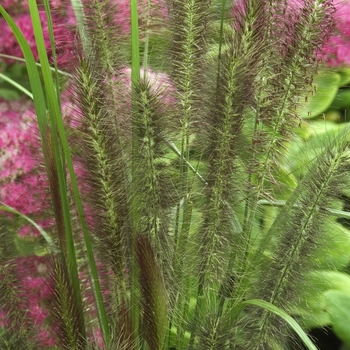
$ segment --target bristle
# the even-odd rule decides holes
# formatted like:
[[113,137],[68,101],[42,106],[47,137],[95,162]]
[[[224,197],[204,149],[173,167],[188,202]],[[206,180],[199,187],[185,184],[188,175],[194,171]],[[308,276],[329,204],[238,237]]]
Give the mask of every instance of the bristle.
[[[207,24],[209,17],[210,1],[192,0],[190,1],[174,1],[170,10],[171,26],[173,36],[170,47],[172,67],[171,72],[171,76],[177,89],[176,108],[178,112],[175,117],[179,119],[179,123],[181,144],[181,156],[186,157],[189,161],[189,136],[195,132],[196,125],[202,120],[203,108],[204,104],[201,104],[200,97],[204,82],[204,61],[202,58],[207,49],[207,44],[205,40],[207,33]],[[180,159],[180,165],[179,174],[182,178],[182,195],[184,195],[188,186],[188,181],[186,178],[186,168],[182,163],[182,159]]]
[[[259,174],[257,184],[260,195],[269,195],[266,191],[268,184],[279,184],[275,178],[276,168],[280,162],[283,153],[284,145],[293,135],[292,131],[297,125],[299,118],[297,111],[300,102],[312,89],[310,84],[317,68],[317,61],[313,58],[320,49],[322,44],[330,33],[333,23],[330,17],[333,7],[330,1],[320,1],[312,2],[306,1],[301,3],[301,10],[295,3],[294,8],[290,8],[291,4],[286,2],[272,2],[267,8],[270,15],[266,34],[271,36],[265,38],[267,48],[259,81],[259,91],[257,97],[259,107],[255,112],[255,125],[251,150],[254,157],[250,167],[252,173]],[[275,36],[272,43],[271,35]],[[281,40],[277,37],[282,35]]]
[[142,82],[135,90],[134,105],[135,111],[133,116],[135,124],[135,132],[138,139],[139,148],[133,155],[133,161],[137,162],[138,166],[136,172],[135,185],[137,189],[136,193],[138,218],[137,227],[137,231],[143,233],[151,235],[157,244],[157,251],[162,251],[162,241],[166,238],[161,231],[161,227],[168,226],[166,220],[169,215],[169,211],[176,202],[177,196],[176,190],[172,180],[175,176],[175,169],[169,165],[166,156],[168,146],[167,141],[170,135],[173,122],[171,116],[167,110],[170,107],[164,106],[167,91],[163,91],[162,95],[157,95],[157,91],[152,91],[148,82]]
[[84,322],[84,316],[80,311],[76,304],[76,299],[74,296],[74,290],[64,263],[60,261],[61,257],[51,257],[50,263],[49,263],[46,277],[48,285],[52,290],[52,298],[45,304],[49,313],[49,317],[51,321],[51,333],[56,342],[61,349],[69,349],[80,350],[85,349],[86,337],[86,332]]
[[107,72],[107,77],[111,78],[120,66],[120,43],[122,35],[118,34],[122,32],[115,22],[113,16],[118,10],[114,3],[109,0],[105,1],[91,0],[84,1],[84,15],[87,23],[88,35],[91,41],[89,44],[91,49],[87,58],[90,62],[94,62],[94,65],[100,69],[100,73]]
[[[125,0],[73,0],[81,43],[73,62],[79,66],[73,74],[70,102],[76,106],[73,119],[67,130],[78,181],[75,187],[73,173],[66,177],[66,162],[71,166],[69,151],[60,124],[60,138],[54,125],[45,120],[40,121],[42,146],[61,252],[51,252],[44,278],[52,298],[45,304],[50,316],[48,326],[58,349],[83,350],[103,348],[107,350],[160,350],[283,349],[292,337],[286,322],[266,309],[250,305],[242,309],[245,300],[257,299],[289,313],[299,305],[307,274],[315,265],[321,246],[326,246],[324,231],[329,222],[328,214],[343,193],[350,166],[349,152],[350,134],[348,128],[318,154],[303,178],[292,184],[283,182],[286,147],[293,141],[294,129],[299,120],[298,108],[312,89],[312,80],[318,68],[318,54],[333,25],[331,0],[221,0]],[[31,339],[39,333],[31,322],[21,326],[19,318],[26,317],[16,288],[10,289],[17,281],[13,277],[12,252],[16,247],[7,242],[0,251],[0,312],[10,316],[8,331],[0,342],[0,347],[8,340],[13,347],[34,349],[39,341]],[[275,217],[267,217],[260,204],[268,199],[282,208],[273,208]],[[160,58],[152,54],[152,39],[161,52]],[[155,73],[155,62],[162,67],[162,73]],[[158,7],[165,18],[157,18]],[[131,44],[129,35],[130,19],[132,23]],[[167,2],[169,13],[162,12]],[[128,15],[119,22],[124,10]],[[94,256],[101,265],[96,269]]]
[[0,340],[0,348],[5,349],[32,350],[36,349],[39,345],[35,339],[37,336],[37,331],[30,319],[26,318],[26,311],[23,305],[23,294],[21,297],[19,287],[17,285],[14,262],[8,260],[6,262],[0,258],[0,301],[1,323],[2,328],[7,329],[2,334]]
[[147,343],[150,349],[157,350],[161,350],[163,347],[163,343],[167,329],[168,324],[167,301],[167,296],[161,272],[154,252],[149,239],[143,235],[138,235],[136,243],[136,247],[137,261],[139,270],[141,293],[142,310],[143,310],[142,322],[143,336]]
[[103,93],[108,94],[108,90],[101,77],[95,75],[89,63],[83,63],[77,77],[77,89],[81,111],[78,122],[82,137],[78,140],[82,146],[77,158],[81,160],[84,166],[85,178],[86,198],[92,210],[91,227],[98,237],[98,242],[105,252],[104,256],[108,258],[116,273],[122,276],[127,259],[126,254],[128,241],[126,235],[129,230],[128,217],[129,212],[127,195],[128,187],[128,170],[127,155],[124,150],[124,143],[121,139],[119,128],[118,105],[108,107],[108,98],[103,101]]
[[[280,307],[287,308],[298,300],[305,274],[314,267],[312,256],[322,242],[322,228],[328,218],[324,207],[331,208],[337,198],[338,194],[343,190],[343,179],[349,168],[350,161],[348,156],[349,140],[349,131],[345,130],[342,134],[342,139],[330,142],[323,152],[314,163],[305,177],[300,181],[299,185],[287,202],[286,206],[282,209],[262,242],[255,261],[255,269],[259,271],[259,277],[251,288],[250,298],[262,299]],[[251,318],[246,320],[250,325],[252,332],[256,332],[258,327],[259,335],[249,342],[250,348],[257,349],[270,343],[272,338],[280,338],[283,344],[283,335],[287,333],[285,324],[279,319],[268,312],[254,310],[254,319],[260,319],[258,326]],[[273,257],[268,260],[260,254],[270,244],[274,237],[278,237],[269,250]],[[251,334],[247,330],[247,338]],[[278,331],[279,337],[275,336]]]
[[118,308],[117,315],[116,334],[115,338],[118,340],[118,344],[121,349],[125,349],[136,350],[137,348],[137,340],[135,339],[135,335],[133,331],[131,319],[130,310],[126,301],[123,301]]
[[210,128],[209,144],[206,151],[209,165],[207,176],[208,184],[206,191],[206,204],[204,214],[203,227],[197,236],[201,246],[201,258],[202,262],[200,274],[204,273],[202,278],[216,281],[216,283],[223,280],[224,276],[227,256],[240,254],[243,250],[242,240],[239,236],[242,232],[232,225],[232,219],[241,195],[242,181],[246,181],[241,177],[233,178],[231,174],[236,174],[242,170],[239,159],[242,151],[244,138],[243,131],[244,124],[250,112],[247,107],[249,103],[253,103],[256,92],[255,81],[256,77],[259,73],[263,52],[259,38],[264,23],[263,12],[263,7],[260,1],[247,2],[241,18],[235,22],[235,31],[230,39],[228,51],[222,54],[220,65],[220,74],[217,81],[217,87],[212,104],[213,108],[208,117]]

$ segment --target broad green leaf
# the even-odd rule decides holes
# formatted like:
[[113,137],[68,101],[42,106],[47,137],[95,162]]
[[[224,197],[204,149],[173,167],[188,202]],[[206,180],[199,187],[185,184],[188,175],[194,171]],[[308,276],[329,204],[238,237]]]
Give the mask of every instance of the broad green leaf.
[[332,320],[332,316],[327,308],[327,302],[326,295],[332,291],[342,293],[350,296],[350,276],[344,273],[335,271],[325,270],[319,270],[310,273],[305,276],[308,284],[313,287],[307,289],[306,295],[300,295],[302,302],[295,308],[293,308],[293,314],[300,316],[302,320],[302,324],[308,328],[323,327],[331,324]]
[[350,276],[344,273],[336,271],[326,270],[317,270],[306,275],[308,282],[312,283],[320,292],[332,289],[344,292],[348,291],[350,296]]
[[334,290],[331,290],[325,293],[325,297],[326,309],[330,315],[333,330],[338,337],[346,343],[346,345],[350,346],[350,291],[346,295],[342,292]]
[[350,259],[350,231],[342,225],[332,220],[328,220],[325,224],[323,231],[325,244],[323,245],[328,248],[321,248],[321,252],[327,249],[325,254],[320,253],[316,255],[317,257],[316,263],[319,269],[332,269],[337,268],[335,269],[341,270],[348,266]]
[[337,124],[326,121],[313,121],[309,126],[307,134],[305,134],[303,140],[298,140],[290,144],[286,158],[288,159],[289,169],[298,179],[302,176],[307,168],[307,165],[314,160],[317,155],[323,150],[325,145],[332,139],[333,139],[346,127],[347,123]]
[[18,236],[16,236],[14,240],[15,245],[18,252],[19,256],[43,256],[47,254],[48,250],[43,245],[39,245],[36,239],[24,239]]
[[343,68],[337,72],[339,73],[341,77],[340,83],[339,81],[339,86],[343,86],[349,84],[350,82],[350,68]]
[[45,255],[46,251],[46,249],[40,246],[38,246],[38,242],[34,239],[24,239],[17,236],[14,240],[15,245],[18,252],[20,256],[31,256],[35,255],[37,256],[41,256]]
[[341,89],[343,90],[339,90],[334,99],[330,107],[333,108],[341,108],[341,109],[350,107],[350,89]]
[[307,119],[315,117],[326,111],[333,101],[335,97],[338,90],[339,85],[341,78],[339,74],[335,72],[329,71],[323,71],[314,77],[314,84],[316,87],[316,93],[313,94],[313,96],[309,96],[306,102],[298,111],[301,118]]

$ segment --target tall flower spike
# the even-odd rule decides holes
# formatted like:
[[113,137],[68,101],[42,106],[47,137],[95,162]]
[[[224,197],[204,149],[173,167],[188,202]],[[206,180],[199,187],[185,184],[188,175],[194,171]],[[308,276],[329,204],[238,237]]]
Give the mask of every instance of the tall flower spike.
[[[347,176],[350,164],[349,152],[350,140],[349,127],[340,136],[328,144],[323,152],[314,163],[291,196],[262,241],[253,261],[257,275],[252,279],[248,298],[266,300],[279,307],[288,308],[298,302],[298,297],[305,281],[305,274],[315,266],[312,257],[319,245],[324,244],[322,240],[322,227],[329,218],[325,208],[331,208],[337,200],[340,193],[345,189],[344,180]],[[246,348],[248,343],[250,349],[259,349],[268,345],[284,343],[288,334],[285,323],[269,312],[258,310],[250,310],[242,321],[246,325],[243,332],[244,336],[241,349]],[[268,259],[262,254],[268,247],[272,258]],[[256,337],[250,338],[254,332],[258,332]]]
[[[218,318],[218,301],[210,296],[212,290],[219,290],[221,285],[226,283],[225,279],[232,273],[234,258],[237,263],[243,260],[244,242],[240,225],[235,225],[236,210],[241,194],[242,182],[247,181],[242,177],[238,176],[234,179],[232,174],[238,174],[242,168],[240,157],[245,147],[243,130],[245,121],[249,118],[250,111],[247,106],[254,103],[257,85],[256,78],[260,72],[264,51],[262,38],[265,24],[264,18],[264,7],[261,1],[246,1],[234,21],[234,31],[229,39],[227,51],[223,52],[219,62],[220,68],[217,80],[216,90],[211,102],[212,109],[207,116],[209,128],[208,147],[203,157],[208,157],[208,173],[206,177],[208,181],[202,227],[197,234],[197,238],[200,249],[200,255],[198,299],[196,308],[199,319],[205,316],[199,312],[209,314],[212,320],[207,323],[214,328],[205,330],[202,334],[202,343],[212,347],[217,346],[216,318]],[[202,303],[208,303],[205,307]]]
[[[25,278],[25,276],[18,276],[18,268],[16,265],[17,262],[12,255],[15,250],[13,242],[8,240],[7,233],[8,225],[3,225],[2,218],[0,218],[0,236],[2,244],[2,248],[0,251],[0,326],[3,330],[0,340],[0,347],[4,349],[13,348],[21,350],[31,350],[38,349],[40,345],[38,341],[37,342],[40,324],[35,325],[32,319],[26,316],[32,311],[31,308],[35,305],[31,305],[28,301],[29,296],[23,293],[24,286],[19,283],[21,278]],[[28,261],[25,273],[32,272],[28,267]]]
[[139,270],[142,308],[143,311],[142,322],[144,337],[150,349],[159,350],[163,349],[163,344],[167,330],[168,319],[167,304],[167,295],[162,276],[157,260],[149,239],[143,235],[138,235],[136,243],[136,251]]
[[60,262],[61,257],[51,257],[47,270],[47,280],[49,285],[52,290],[52,297],[47,303],[47,309],[48,309],[51,321],[51,333],[57,345],[62,349],[82,350],[85,349],[86,344],[86,332],[84,322],[84,315],[79,312],[75,302],[74,293],[65,263]]
[[[127,194],[128,186],[128,166],[127,155],[124,149],[124,145],[119,132],[120,117],[118,118],[119,107],[114,101],[112,105],[108,105],[108,93],[115,95],[109,89],[109,85],[101,77],[97,75],[93,63],[87,62],[82,62],[82,67],[78,72],[76,84],[79,104],[81,110],[78,122],[78,128],[81,132],[79,140],[82,146],[77,157],[82,160],[85,174],[84,178],[85,182],[87,204],[91,206],[92,216],[91,228],[98,238],[98,243],[104,252],[103,256],[109,260],[115,273],[121,280],[125,277],[123,273],[126,267],[128,246],[128,233],[130,229],[128,201]],[[114,87],[119,82],[114,82]]]

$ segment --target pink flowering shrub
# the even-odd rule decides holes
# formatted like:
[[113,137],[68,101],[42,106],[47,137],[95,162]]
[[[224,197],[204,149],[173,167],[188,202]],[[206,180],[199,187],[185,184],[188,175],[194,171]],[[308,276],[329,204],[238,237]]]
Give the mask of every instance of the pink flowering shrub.
[[[40,142],[32,102],[24,100],[12,102],[0,101],[0,201],[12,207],[33,219],[43,228],[49,232],[53,230],[55,222],[50,211],[50,200],[46,176],[42,164],[42,159],[40,149]],[[27,256],[16,259],[13,264],[17,281],[16,285],[24,302],[19,307],[23,310],[27,310],[27,321],[34,325],[39,335],[41,347],[54,346],[55,341],[48,329],[48,324],[50,328],[58,326],[48,317],[47,307],[55,290],[50,281],[45,280],[46,271],[51,265],[46,263],[46,257]],[[85,296],[85,301],[90,319],[94,320],[97,316],[95,307],[91,307],[93,303],[93,295],[86,271],[82,271],[80,277]],[[67,124],[73,127],[72,120],[77,111],[72,99],[72,95],[66,89],[62,94],[62,111]],[[18,227],[18,236],[26,240],[40,238],[40,233],[31,225],[25,225]],[[99,329],[94,322],[90,328],[97,345],[102,349],[103,343]],[[1,308],[0,313],[0,325],[7,326],[8,313]],[[102,271],[104,296],[108,296],[107,278],[103,272],[103,266],[99,265]],[[78,161],[75,165],[75,169],[78,176],[83,176],[84,172],[82,165]],[[87,209],[87,219],[92,216]]]
[[[57,57],[57,61],[60,67],[68,68],[72,66],[75,57],[74,50],[74,38],[76,21],[69,1],[63,1],[52,3],[52,16]],[[23,2],[6,1],[4,7],[12,17],[25,37],[34,55],[35,59],[39,59],[36,47],[35,39],[30,16],[28,9],[27,1]],[[22,52],[11,30],[3,18],[0,18],[0,26],[2,29],[0,32],[0,53],[11,55],[17,57],[23,57]],[[40,13],[40,17],[44,32],[44,37],[47,50],[49,57],[52,57],[52,53],[50,43],[47,24],[47,20],[44,9]]]
[[[115,22],[117,26],[121,28],[124,34],[130,34],[130,1],[126,0],[113,0],[113,3],[115,3],[117,10],[115,17]],[[149,18],[150,16],[150,27],[151,29],[155,27],[159,28],[160,23],[168,17],[168,13],[166,4],[164,0],[151,0]],[[145,27],[147,19],[147,0],[139,0],[138,3],[139,19],[139,23],[141,30]]]
[[[52,14],[57,60],[59,67],[69,71],[74,67],[76,56],[75,33],[76,35],[76,23],[75,16],[69,0],[56,0],[50,2]],[[38,57],[33,30],[28,9],[28,5],[26,1],[18,0],[5,0],[4,7],[11,15],[27,40],[34,54],[36,60]],[[11,30],[3,18],[0,18],[0,26],[2,29],[0,33],[0,53],[11,55],[17,57],[22,57],[22,52]],[[123,34],[129,34],[130,30],[130,2],[127,0],[112,0],[116,7],[116,12],[114,17],[114,21],[118,28],[121,28]],[[150,9],[149,20],[149,28],[159,28],[161,23],[168,16],[167,9],[165,2],[161,0],[152,0]],[[44,10],[41,10],[40,16],[44,32],[46,46],[49,57],[53,56],[49,39],[46,16]],[[139,2],[139,23],[141,28],[145,27],[147,20],[147,1],[143,0]]]
[[[200,51],[203,42],[196,37],[184,41],[185,33],[180,33],[178,40],[186,45],[193,39],[192,52],[186,56],[173,57],[177,72],[173,72],[174,82],[167,74],[141,69],[141,81],[132,92],[131,69],[121,62],[106,68],[85,56],[75,81],[77,89],[62,91],[61,108],[70,144],[87,223],[96,251],[98,277],[92,279],[86,266],[85,247],[81,245],[82,232],[73,204],[70,211],[76,248],[79,276],[70,270],[72,254],[63,248],[63,258],[52,259],[27,256],[16,259],[16,275],[23,302],[20,307],[27,310],[28,319],[37,327],[42,345],[69,349],[70,340],[60,336],[69,328],[90,339],[98,349],[105,347],[97,321],[99,314],[94,302],[94,287],[91,282],[100,280],[108,315],[118,314],[114,325],[127,327],[130,306],[139,308],[131,312],[140,315],[141,332],[135,336],[150,348],[161,348],[168,321],[176,327],[179,337],[189,331],[200,341],[196,344],[205,348],[207,334],[214,339],[211,326],[220,318],[203,304],[203,311],[190,310],[188,320],[176,319],[177,315],[183,315],[182,304],[190,305],[194,299],[180,290],[182,283],[196,284],[195,277],[201,276],[211,292],[220,285],[217,295],[213,293],[213,305],[222,305],[233,293],[230,285],[236,278],[228,265],[227,272],[214,266],[206,251],[218,256],[220,266],[224,266],[231,250],[231,238],[209,247],[207,228],[223,229],[233,235],[239,230],[240,222],[226,224],[226,217],[231,211],[237,183],[231,184],[232,173],[239,179],[249,179],[249,186],[239,186],[256,209],[255,190],[265,198],[272,198],[274,190],[264,192],[265,180],[254,179],[255,169],[261,169],[271,183],[278,182],[271,173],[269,164],[277,165],[282,142],[287,141],[292,128],[283,118],[290,116],[295,96],[303,89],[303,79],[292,75],[290,85],[300,90],[284,92],[286,88],[276,79],[272,90],[266,89],[268,97],[276,98],[276,110],[268,100],[261,110],[268,115],[280,113],[281,119],[276,122],[263,114],[256,116],[256,128],[270,126],[274,131],[254,135],[250,141],[249,129],[242,132],[246,108],[255,96],[263,95],[253,83],[260,72],[251,58],[256,55],[256,62],[266,63],[252,42],[242,43],[248,51],[247,58],[235,53],[234,40],[230,42],[233,57],[249,68],[236,78],[225,73],[234,71],[224,54],[222,62],[224,68],[212,82],[201,72],[210,69]],[[33,108],[29,102],[21,101],[10,106],[4,101],[0,117],[0,200],[35,219],[38,224],[50,232],[54,230],[47,179],[43,174],[42,158]],[[68,71],[75,63],[73,36],[76,24],[68,1],[51,1],[59,66]],[[291,6],[287,12],[292,24],[290,36],[287,22],[269,32],[279,45],[281,37],[277,33],[281,28],[286,41],[280,50],[281,58],[290,53],[290,61],[300,70],[310,62],[292,47],[287,51],[288,44],[298,41],[296,26],[300,10]],[[181,129],[182,152],[196,162],[210,181],[201,187],[204,178],[190,177],[178,186],[182,177],[187,177],[185,157],[170,156],[169,140],[180,144],[178,134],[173,138],[176,128]],[[125,35],[130,33],[129,19],[130,15],[129,1],[116,1],[116,14],[103,14],[112,17]],[[154,0],[151,5],[150,22],[151,33],[168,15],[165,2]],[[13,13],[35,52],[35,45],[27,11]],[[22,238],[35,240],[40,234],[29,225],[21,225],[14,232]],[[209,43],[211,39],[202,26],[202,17],[193,12],[195,29]],[[141,33],[147,22],[146,0],[138,1]],[[210,141],[202,153],[193,148],[192,137]],[[6,52],[20,56],[19,48],[10,41],[1,44]],[[247,139],[254,157],[238,156]],[[270,301],[273,289],[264,280],[266,295],[256,294],[258,298]],[[61,193],[67,192],[67,202],[71,200],[70,176],[66,176],[68,186],[60,187]],[[75,278],[82,290],[82,309],[74,285]],[[194,218],[201,216],[202,223],[192,225],[192,214],[185,212],[193,207]],[[174,296],[174,311],[167,310],[168,295]],[[159,339],[152,340],[154,325],[159,321]],[[204,300],[204,285],[199,281],[198,298]],[[265,154],[258,149],[259,143],[272,146]],[[0,309],[0,323],[6,325],[7,313]],[[255,225],[245,222],[251,214],[245,211],[244,222],[255,233]],[[172,252],[183,254],[173,266]],[[273,278],[276,268],[272,265],[265,269]],[[133,289],[137,285],[137,305],[133,305]],[[181,221],[181,226],[171,227],[174,216]],[[185,283],[186,271],[181,268],[187,264],[191,275]],[[237,23],[237,46],[240,46],[239,30],[243,23]],[[182,10],[174,15],[183,16],[188,8],[184,2]],[[286,224],[294,223],[292,214],[287,213]],[[61,248],[69,240],[60,233]],[[98,41],[94,53],[93,58],[100,58]],[[229,323],[222,329],[223,338],[231,327]],[[53,194],[58,185],[58,180],[50,184]],[[315,33],[323,38],[322,28],[315,28]],[[253,280],[252,291],[259,290],[259,285]],[[7,0],[8,9],[15,11],[13,3]],[[183,295],[183,301],[176,306],[175,299]],[[309,39],[310,54],[314,52],[313,42]],[[202,315],[208,315],[208,322],[201,323]],[[83,314],[86,322],[76,327]],[[45,30],[48,54],[52,55]],[[182,81],[181,72],[191,72]],[[227,121],[242,118],[237,125]],[[253,340],[257,334],[253,332],[246,337]],[[279,247],[272,246],[278,259]],[[196,327],[180,329],[186,323]],[[308,213],[308,203],[300,213]],[[276,300],[283,308],[284,298]],[[132,286],[134,276],[140,284]],[[61,213],[60,208],[55,210],[57,219]],[[46,26],[46,19],[42,12],[42,23]],[[244,203],[239,194],[236,202]],[[244,263],[252,253],[247,251]],[[277,24],[280,18],[277,14],[274,18]],[[178,177],[178,168],[184,173]],[[239,166],[230,161],[235,158]],[[189,246],[201,248],[187,250]],[[241,303],[246,299],[242,292]],[[256,236],[264,234],[257,230]],[[291,226],[293,232],[299,228]]]
[[40,342],[43,348],[54,345],[45,323],[48,315],[44,304],[52,295],[51,289],[44,277],[45,275],[45,270],[47,267],[46,258],[44,257],[28,256],[30,257],[23,257],[16,259],[15,263],[19,289],[23,298],[23,304],[22,306],[23,310],[28,310],[28,318],[38,329],[40,336]]
[[[0,306],[0,326],[15,327],[11,329],[18,333],[17,327],[26,328],[31,331],[30,336],[34,337],[33,341],[37,344],[38,348],[43,349],[54,345],[47,327],[47,319],[48,313],[44,305],[49,301],[52,296],[52,289],[45,278],[47,263],[47,257],[27,256],[17,258],[7,263],[7,273],[2,269],[0,273],[0,279],[6,278],[5,274],[12,271],[12,278],[15,285],[13,291],[10,296],[7,292],[7,299]],[[26,316],[19,320],[20,324],[13,323],[11,318],[15,314],[19,315],[21,313]]]
[[324,49],[324,53],[322,57],[323,61],[330,67],[341,67],[345,65],[350,65],[350,0],[340,1],[340,2],[336,4],[335,23],[336,24],[334,29],[333,34],[326,43]]
[[[41,163],[40,142],[38,136],[37,124],[32,104],[33,103],[23,100],[13,102],[1,101],[0,107],[0,200],[20,212],[33,218],[37,219],[37,223],[46,229],[52,228],[54,221],[48,216],[49,200],[49,195],[47,191],[47,181],[43,169],[39,166]],[[32,226],[25,226],[19,229],[20,236],[38,236],[39,232]]]
[[[170,77],[166,73],[160,72],[156,72],[150,69],[145,70],[142,66],[140,70],[140,75],[141,81],[146,81],[150,87],[151,93],[158,97],[165,105],[169,106],[175,104],[175,97],[176,91],[172,83]],[[131,98],[131,67],[124,67],[120,72],[120,76],[117,78],[120,79],[123,84],[123,88]]]

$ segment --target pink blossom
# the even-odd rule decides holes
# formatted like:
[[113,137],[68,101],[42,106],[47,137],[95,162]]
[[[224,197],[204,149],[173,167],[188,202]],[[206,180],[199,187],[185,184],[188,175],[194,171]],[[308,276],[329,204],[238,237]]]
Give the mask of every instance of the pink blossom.
[[[23,227],[18,230],[18,233],[21,238],[32,237],[37,237],[41,235],[39,231],[32,225],[24,225]],[[54,219],[51,218],[47,219],[38,219],[34,222],[38,225],[43,229],[47,231],[51,231],[55,224],[55,223]]]
[[345,65],[350,65],[350,0],[339,2],[336,6],[337,12],[334,14],[335,18],[335,27],[332,35],[326,43],[324,48],[324,52],[322,56],[324,63],[331,67],[341,67]]
[[100,328],[95,328],[93,331],[91,336],[90,337],[90,341],[99,349],[104,349],[105,345],[104,343],[103,336],[102,332]]
[[[75,28],[75,22],[74,15],[72,10],[67,9],[64,14],[69,14],[68,17],[64,17],[57,11],[52,11],[52,16],[58,65],[61,67],[71,67],[75,60],[75,46],[74,42]],[[17,57],[23,57],[22,51],[14,35],[4,19],[0,17],[0,26],[2,29],[0,32],[0,52],[9,55]],[[23,34],[29,45],[33,53],[35,59],[38,60],[38,55],[30,14],[27,12],[20,13],[12,16],[15,22]],[[46,15],[44,11],[38,11],[43,28],[45,44],[49,56],[51,59],[52,53],[48,30]],[[11,63],[14,61],[10,60],[8,61]]]
[[[169,76],[165,73],[159,72],[155,72],[150,69],[144,70],[144,68],[140,68],[140,79],[145,80],[149,83],[151,92],[156,95],[158,95],[164,104],[169,105],[174,104],[175,100],[175,89],[173,85]],[[124,89],[130,94],[131,92],[131,67],[126,67],[121,70],[121,74],[119,79],[126,85]]]
[[54,344],[47,330],[46,321],[48,314],[43,305],[52,295],[51,289],[49,287],[47,282],[44,277],[47,261],[45,257],[29,256],[18,258],[11,262],[10,262],[16,284],[16,288],[18,291],[18,303],[15,305],[5,305],[5,308],[1,310],[0,317],[0,326],[10,326],[11,321],[9,312],[12,307],[22,310],[25,316],[21,324],[22,327],[27,327],[32,324],[40,336],[40,348],[47,346],[53,346]]
[[[0,51],[5,54],[12,55],[18,57],[23,57],[22,52],[10,28],[4,19],[0,17],[0,26],[2,29],[0,32]],[[37,54],[34,35],[31,23],[30,15],[27,13],[17,15],[13,18],[26,39],[29,45],[32,49],[35,57],[37,60]]]
[[[115,16],[115,22],[122,30],[124,34],[130,33],[130,0],[114,0],[117,10]],[[166,3],[164,0],[151,0],[150,9],[150,29],[156,27],[160,29],[160,24],[168,17],[168,13]],[[147,17],[147,0],[139,0],[138,4],[139,22],[140,28],[144,28],[146,23]]]
[[0,160],[1,178],[20,176],[32,170],[35,165],[35,161],[33,157],[33,150],[38,148],[38,141],[35,137],[35,116],[33,112],[33,106],[31,102],[23,100],[11,102],[0,100]]
[[[20,212],[36,220],[46,229],[52,229],[54,223],[52,219],[48,217],[48,209],[50,206],[50,199],[46,176],[41,166],[42,162],[42,156],[40,150],[40,146],[39,133],[37,127],[36,117],[33,111],[33,106],[30,101],[22,100],[12,102],[0,101],[0,200]],[[39,232],[32,226],[18,227],[20,236],[27,234],[31,236],[38,236]]]

